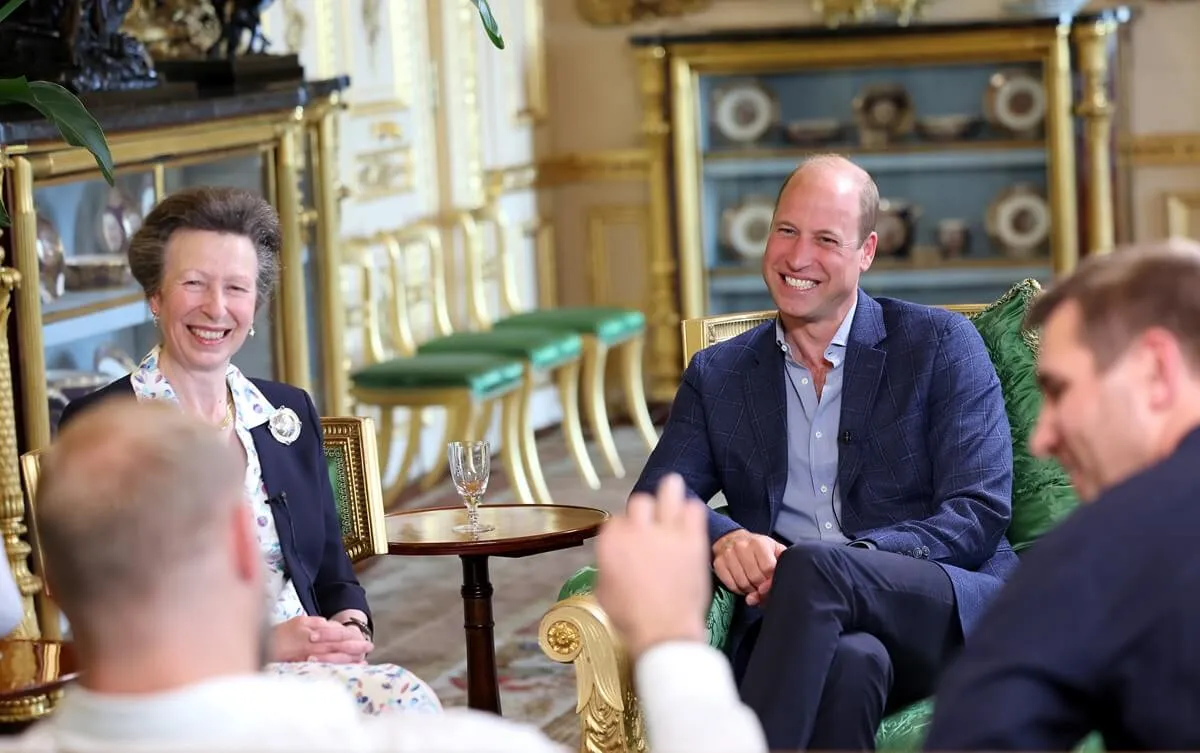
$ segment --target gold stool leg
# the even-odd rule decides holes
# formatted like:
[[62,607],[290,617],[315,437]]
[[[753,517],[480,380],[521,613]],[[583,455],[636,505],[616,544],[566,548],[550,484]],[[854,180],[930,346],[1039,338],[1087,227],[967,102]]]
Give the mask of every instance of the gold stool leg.
[[[387,405],[378,405],[380,413],[377,434],[377,441],[382,464],[385,468],[390,460],[395,439],[395,424],[394,407]],[[410,426],[409,437],[404,453],[398,475],[384,492],[385,505],[402,491],[407,482],[415,452]],[[419,432],[417,439],[419,444]]]
[[623,384],[628,412],[651,452],[657,444],[658,437],[648,410],[644,389],[643,372],[642,368],[644,335],[639,335],[620,346],[621,353]]
[[584,344],[582,370],[582,404],[592,432],[615,478],[624,478],[625,470],[618,454],[609,422],[605,397],[605,371],[608,348],[594,336],[586,335],[582,338]]
[[569,450],[582,479],[589,488],[595,490],[600,488],[601,483],[589,456],[583,435],[579,411],[579,397],[578,390],[580,362],[577,360],[557,368],[559,394],[563,414],[562,429]]
[[532,421],[532,396],[534,389],[534,373],[532,365],[527,365],[520,393],[520,445],[527,476],[536,502],[543,504],[553,504],[552,499],[546,483],[540,463]]
[[482,440],[486,439],[491,426],[494,413],[494,402],[490,400],[481,404],[480,408],[477,412],[477,422],[471,427],[469,436],[471,440]]
[[536,504],[537,501],[532,494],[523,464],[521,434],[521,417],[522,406],[521,389],[516,389],[502,396],[501,428],[502,440],[501,456],[515,497],[521,504]]
[[[409,408],[407,435],[404,452],[398,474],[391,485],[384,492],[385,505],[399,495],[408,484],[411,476],[412,469],[419,454],[423,423],[420,408]],[[387,437],[387,446],[380,442],[381,446],[390,447],[395,431],[394,406],[381,406],[381,424],[379,435]],[[390,459],[390,451],[382,457]]]

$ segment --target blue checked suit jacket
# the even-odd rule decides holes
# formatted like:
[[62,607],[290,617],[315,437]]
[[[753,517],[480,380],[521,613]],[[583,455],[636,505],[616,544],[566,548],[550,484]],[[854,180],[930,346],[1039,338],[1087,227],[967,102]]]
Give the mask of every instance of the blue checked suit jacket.
[[[966,634],[1018,561],[1005,536],[1011,517],[1012,453],[1010,429],[999,381],[982,339],[969,320],[960,314],[887,298],[874,299],[860,290],[844,363],[838,474],[842,502],[841,521],[847,538],[871,540],[879,550],[930,560],[945,568],[954,585],[960,622]],[[635,485],[635,491],[653,491],[663,474],[679,472],[694,495],[705,501],[724,491],[729,516],[709,512],[709,533],[712,541],[738,528],[769,535],[780,508],[787,477],[787,437],[784,368],[773,321],[696,353],[685,372],[662,437]],[[736,616],[730,639],[741,634]]]

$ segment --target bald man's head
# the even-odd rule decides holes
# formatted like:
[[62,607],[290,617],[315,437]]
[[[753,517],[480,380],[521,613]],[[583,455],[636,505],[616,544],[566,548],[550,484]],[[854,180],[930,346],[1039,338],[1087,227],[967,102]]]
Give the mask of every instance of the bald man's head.
[[84,413],[64,428],[53,445],[41,457],[36,499],[38,532],[48,575],[56,600],[74,623],[78,617],[145,603],[166,589],[185,588],[228,548],[229,522],[242,498],[243,463],[234,447],[212,427],[184,414],[177,406],[161,402],[109,399]]
[[808,175],[820,173],[827,175],[832,174],[847,178],[856,184],[859,192],[859,215],[857,245],[861,245],[870,234],[875,231],[880,201],[879,190],[873,178],[863,169],[843,156],[835,154],[821,154],[808,157],[795,168],[784,182],[776,198],[775,209],[778,210],[779,204],[790,185]]

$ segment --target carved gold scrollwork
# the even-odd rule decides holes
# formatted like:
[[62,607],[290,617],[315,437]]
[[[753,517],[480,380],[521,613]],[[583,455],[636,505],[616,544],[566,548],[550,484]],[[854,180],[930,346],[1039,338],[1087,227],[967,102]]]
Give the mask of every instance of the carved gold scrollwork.
[[856,23],[860,23],[873,20],[882,15],[895,18],[898,25],[905,26],[920,15],[931,0],[813,0],[813,8],[828,26],[836,27],[847,21]]
[[706,9],[711,6],[713,0],[576,0],[577,9],[584,21],[597,26],[615,26],[628,25],[641,20],[655,18],[676,17]]
[[581,749],[590,753],[622,753],[646,750],[646,744],[641,714],[634,694],[628,658],[607,616],[590,595],[570,597],[557,603],[543,618],[539,627],[539,643],[544,653],[556,662],[574,664],[577,683],[577,713],[580,719]]
[[20,275],[15,269],[0,266],[0,472],[2,476],[0,487],[0,532],[12,575],[22,596],[25,618],[12,637],[36,638],[41,636],[32,596],[41,591],[41,580],[29,570],[28,558],[32,550],[24,537],[28,530],[24,521],[25,507],[20,478],[15,413],[9,343],[7,334],[12,292],[20,283]]

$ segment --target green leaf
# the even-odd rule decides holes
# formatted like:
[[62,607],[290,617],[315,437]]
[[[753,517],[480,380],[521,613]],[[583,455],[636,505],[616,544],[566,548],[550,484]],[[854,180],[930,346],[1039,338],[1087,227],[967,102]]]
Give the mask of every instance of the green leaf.
[[10,0],[0,8],[0,22],[2,22],[10,15],[21,5],[26,1],[24,0]]
[[471,0],[477,9],[479,13],[483,26],[489,38],[495,47],[499,49],[505,49],[505,44],[497,22],[488,3],[488,0]]
[[0,79],[0,103],[11,102],[23,103],[36,109],[57,128],[65,141],[70,145],[85,148],[92,154],[106,181],[112,186],[114,165],[107,141],[100,125],[74,94],[58,84],[41,81],[28,82],[24,77],[12,79]]

